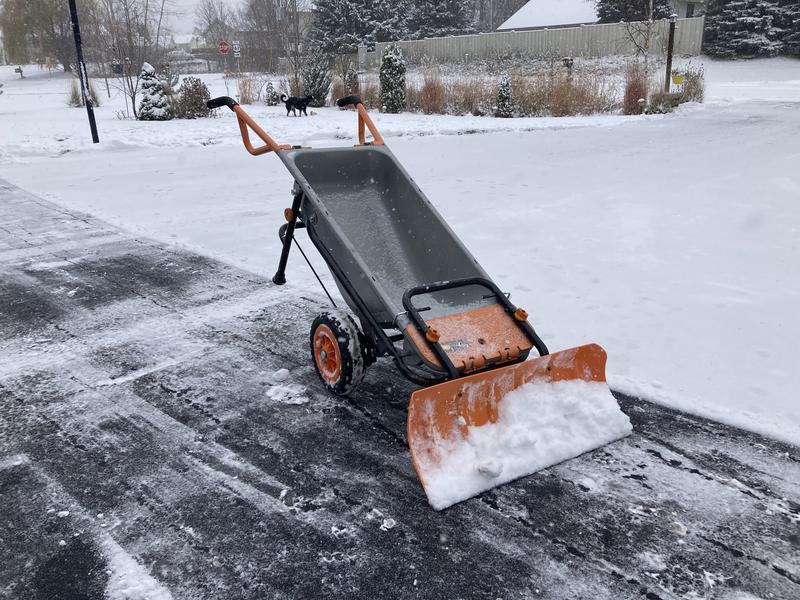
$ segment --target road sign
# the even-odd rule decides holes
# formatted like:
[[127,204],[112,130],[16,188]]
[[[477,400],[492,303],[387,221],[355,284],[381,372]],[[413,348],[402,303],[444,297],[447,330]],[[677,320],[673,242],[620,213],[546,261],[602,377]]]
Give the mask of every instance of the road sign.
[[221,41],[218,45],[218,50],[220,54],[226,55],[229,53],[230,49],[230,45],[225,41]]
[[239,41],[233,41],[232,44],[232,48],[235,53],[237,53],[241,52],[241,46]]

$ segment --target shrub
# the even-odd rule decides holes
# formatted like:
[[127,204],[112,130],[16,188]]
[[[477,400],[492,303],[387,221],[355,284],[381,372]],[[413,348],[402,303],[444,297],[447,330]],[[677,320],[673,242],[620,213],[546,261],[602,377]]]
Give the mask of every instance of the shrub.
[[511,80],[507,73],[503,73],[500,82],[500,84],[497,96],[497,103],[495,109],[495,116],[502,118],[509,118],[514,116],[515,110]]
[[208,117],[211,113],[206,104],[210,97],[209,90],[203,81],[195,77],[187,76],[183,80],[174,108],[175,115],[179,118],[192,119],[204,117]]
[[423,113],[428,114],[442,114],[446,112],[446,91],[437,72],[430,72],[425,74],[423,84],[419,92],[419,105]]
[[406,66],[404,57],[398,45],[390,43],[386,48],[383,55],[380,70],[380,104],[383,112],[390,113],[398,113],[406,109]]
[[330,57],[318,46],[311,49],[304,62],[301,69],[301,75],[305,94],[314,98],[309,105],[317,107],[325,106],[329,94],[333,76]]
[[[72,79],[71,82],[68,104],[71,107],[84,107],[85,105],[81,91],[79,81],[76,79]],[[90,80],[88,87],[91,100],[94,107],[100,106],[100,102],[95,89]]]
[[682,85],[679,93],[681,103],[690,102],[703,102],[705,89],[704,70],[702,67],[694,68],[690,66],[685,69],[684,73],[685,79]]
[[647,114],[664,114],[671,113],[678,105],[680,101],[680,94],[672,93],[666,93],[662,90],[651,92],[646,111]]
[[644,72],[638,64],[634,63],[629,66],[626,74],[625,87],[623,101],[623,113],[626,115],[637,115],[642,113],[644,109],[644,104],[647,98],[647,93],[648,83]]
[[253,104],[257,99],[257,85],[254,79],[247,77],[240,77],[238,80],[239,103],[245,105]]

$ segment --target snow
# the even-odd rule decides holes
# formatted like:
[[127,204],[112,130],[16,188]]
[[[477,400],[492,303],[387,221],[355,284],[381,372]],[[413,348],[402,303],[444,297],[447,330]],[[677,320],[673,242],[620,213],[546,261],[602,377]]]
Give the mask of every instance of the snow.
[[467,432],[455,431],[449,438],[437,440],[437,454],[444,458],[439,464],[428,464],[425,452],[416,454],[429,502],[437,510],[441,510],[487,490],[588,452],[629,435],[632,431],[630,420],[621,410],[605,383],[578,381],[531,382],[506,394],[498,404],[498,421],[476,427],[466,427]]
[[104,537],[101,542],[103,552],[109,564],[109,577],[105,593],[107,600],[172,600],[173,597],[170,592],[155,579],[128,553],[110,537]]
[[[800,61],[789,59],[726,62],[694,59],[706,66],[707,104],[686,106],[673,115],[630,118],[615,116],[528,119],[372,114],[392,150],[486,270],[531,314],[533,324],[553,351],[597,341],[609,352],[610,386],[660,403],[800,444],[800,408],[794,382],[800,324],[795,314],[800,294],[797,199],[800,194],[796,139],[800,132]],[[291,178],[275,156],[252,158],[243,151],[233,115],[225,111],[216,119],[146,123],[116,118],[125,107],[120,96],[108,100],[101,79],[93,82],[104,104],[97,111],[102,144],[91,145],[85,111],[66,107],[69,80],[30,67],[21,81],[11,67],[0,67],[5,93],[0,99],[0,176],[55,202],[91,213],[143,235],[186,247],[271,278],[280,252],[277,230],[290,200]],[[317,117],[287,118],[283,107],[246,107],[278,141],[323,146],[351,144],[356,130],[354,112],[317,108]],[[276,299],[288,289],[311,293],[319,287],[297,253],[289,261],[288,288],[276,288]],[[204,75],[213,95],[236,94],[235,82]],[[302,401],[306,395],[283,386],[274,390],[275,401]],[[331,284],[327,271],[308,242],[303,247]]]
[[498,31],[540,27],[594,23],[598,20],[594,0],[530,0],[499,27]]

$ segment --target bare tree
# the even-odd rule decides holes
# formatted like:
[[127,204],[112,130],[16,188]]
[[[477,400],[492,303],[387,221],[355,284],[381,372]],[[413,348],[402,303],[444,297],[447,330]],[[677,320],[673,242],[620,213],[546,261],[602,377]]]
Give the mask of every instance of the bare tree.
[[104,17],[103,22],[104,33],[111,44],[111,52],[121,73],[119,87],[128,98],[133,115],[137,117],[137,107],[136,102],[140,87],[141,68],[144,62],[160,63],[164,52],[163,35],[164,19],[169,0],[102,0]]

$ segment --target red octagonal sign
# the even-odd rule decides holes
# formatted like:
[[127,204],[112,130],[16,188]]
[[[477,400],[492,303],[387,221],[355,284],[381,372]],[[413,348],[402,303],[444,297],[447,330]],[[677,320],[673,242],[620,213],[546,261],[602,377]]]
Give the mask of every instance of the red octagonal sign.
[[225,41],[221,41],[218,45],[218,50],[221,54],[225,55],[229,53],[230,49],[230,45]]

